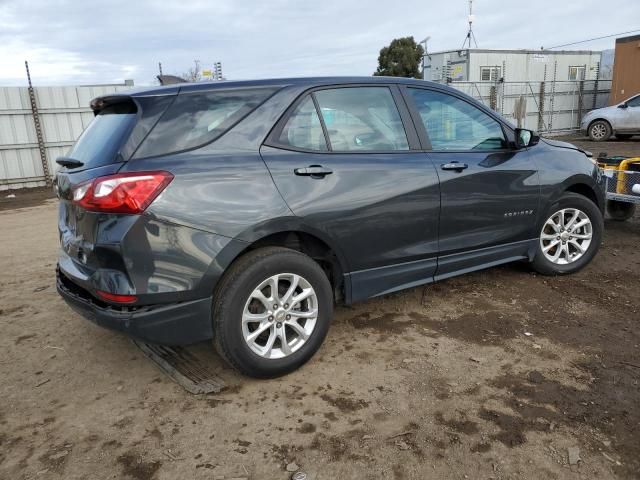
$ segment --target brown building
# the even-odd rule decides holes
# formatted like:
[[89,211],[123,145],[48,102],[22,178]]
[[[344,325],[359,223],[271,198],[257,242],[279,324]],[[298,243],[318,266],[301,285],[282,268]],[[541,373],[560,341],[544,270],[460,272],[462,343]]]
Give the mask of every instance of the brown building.
[[610,102],[611,105],[619,103],[633,95],[640,93],[640,35],[635,35],[616,39],[615,54]]

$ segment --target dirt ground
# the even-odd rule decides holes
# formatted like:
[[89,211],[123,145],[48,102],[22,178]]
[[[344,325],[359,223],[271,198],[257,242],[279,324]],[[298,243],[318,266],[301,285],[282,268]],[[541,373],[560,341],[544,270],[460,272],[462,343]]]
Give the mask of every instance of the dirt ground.
[[[607,221],[603,246],[593,263],[576,275],[561,278],[536,275],[523,264],[503,266],[339,309],[325,344],[309,364],[287,377],[269,381],[248,380],[223,365],[206,343],[192,347],[230,385],[223,393],[192,396],[160,372],[125,336],[93,326],[66,307],[54,289],[54,272],[57,250],[56,201],[44,198],[23,208],[17,191],[14,205],[0,212],[0,428],[0,478],[84,479],[105,478],[157,479],[218,478],[287,479],[286,465],[294,463],[312,479],[640,479],[640,216],[624,223]],[[640,156],[640,140],[603,145]]]

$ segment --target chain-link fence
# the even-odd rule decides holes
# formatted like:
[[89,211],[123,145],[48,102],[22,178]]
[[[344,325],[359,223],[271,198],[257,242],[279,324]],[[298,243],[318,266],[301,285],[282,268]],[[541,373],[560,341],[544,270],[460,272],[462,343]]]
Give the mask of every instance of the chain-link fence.
[[624,171],[612,169],[605,169],[604,173],[606,180],[606,186],[607,198],[626,202],[640,204],[640,171]]
[[498,82],[453,82],[449,85],[473,97],[509,119],[514,125],[544,133],[560,133],[579,130],[581,120],[585,113],[593,109],[603,107],[607,105],[611,88],[611,80],[583,80],[579,81]]

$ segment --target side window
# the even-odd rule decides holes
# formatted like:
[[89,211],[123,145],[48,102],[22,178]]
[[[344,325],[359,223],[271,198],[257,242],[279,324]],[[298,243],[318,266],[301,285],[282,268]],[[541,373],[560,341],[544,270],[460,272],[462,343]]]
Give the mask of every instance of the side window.
[[414,101],[432,145],[432,150],[498,150],[506,148],[507,144],[500,123],[476,107],[464,101],[450,95],[434,91],[412,88],[408,88],[409,92]]
[[318,91],[312,94],[316,97],[328,134],[332,151],[390,151],[409,150],[408,140],[401,119],[390,90],[386,87],[346,87]]
[[501,67],[497,66],[482,66],[480,71],[481,81],[486,81],[497,82],[500,77]]
[[570,81],[583,80],[585,79],[585,66],[570,66],[569,69],[568,78]]
[[137,158],[161,155],[199,147],[220,137],[236,123],[267,99],[276,90],[272,88],[256,88],[252,89],[218,90],[199,93],[187,93],[179,94],[151,131],[135,154]]
[[299,103],[295,110],[289,118],[282,131],[278,140],[279,145],[280,144],[308,150],[327,151],[327,146],[321,123],[313,101],[310,95],[307,95],[305,99]]
[[638,95],[627,102],[627,105],[630,107],[640,107],[640,95]]

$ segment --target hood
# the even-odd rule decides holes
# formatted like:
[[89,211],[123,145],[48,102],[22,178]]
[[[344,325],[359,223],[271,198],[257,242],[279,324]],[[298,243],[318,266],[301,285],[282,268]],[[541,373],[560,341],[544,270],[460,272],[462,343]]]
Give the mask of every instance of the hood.
[[576,150],[580,150],[578,147],[570,143],[562,141],[555,140],[543,137],[541,140],[547,144],[556,147],[572,149]]
[[583,118],[590,117],[596,115],[603,115],[611,112],[615,112],[618,108],[617,104],[612,106],[604,107],[592,110],[586,113]]
[[554,140],[547,138],[541,138],[541,141],[553,147],[569,149],[578,151],[583,153],[589,157],[593,156],[591,152],[582,149],[570,143],[562,141]]

